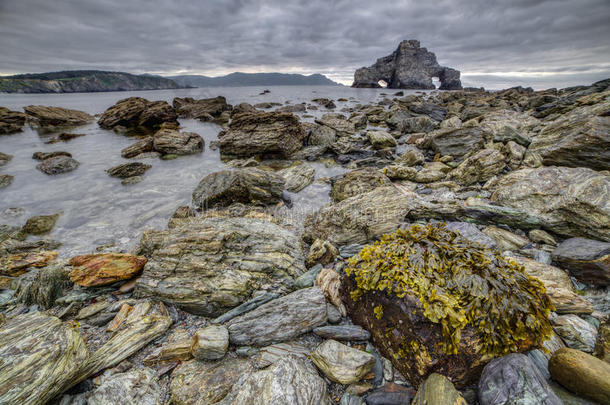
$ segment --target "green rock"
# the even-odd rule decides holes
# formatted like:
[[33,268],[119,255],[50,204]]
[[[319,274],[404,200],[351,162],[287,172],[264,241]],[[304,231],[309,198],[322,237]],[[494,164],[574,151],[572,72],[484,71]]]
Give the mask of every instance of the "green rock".
[[36,216],[29,218],[26,223],[23,227],[23,231],[29,234],[36,235],[40,235],[48,233],[52,230],[56,223],[60,215],[58,212],[57,214]]

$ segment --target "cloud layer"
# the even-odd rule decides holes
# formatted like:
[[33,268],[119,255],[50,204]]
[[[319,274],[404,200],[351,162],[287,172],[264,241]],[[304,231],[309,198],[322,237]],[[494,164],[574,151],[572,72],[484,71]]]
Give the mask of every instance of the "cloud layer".
[[563,87],[610,77],[610,3],[606,0],[438,0],[434,2],[415,1],[323,0],[302,1],[282,0],[213,0],[203,1],[181,0],[0,0],[0,73],[42,72],[69,69],[100,69],[126,71],[137,73],[221,75],[234,71],[274,71],[324,74],[349,84],[356,68],[372,64],[377,58],[391,53],[401,40],[415,38],[436,54],[440,64],[461,69],[465,85],[498,87],[492,83],[526,84]]

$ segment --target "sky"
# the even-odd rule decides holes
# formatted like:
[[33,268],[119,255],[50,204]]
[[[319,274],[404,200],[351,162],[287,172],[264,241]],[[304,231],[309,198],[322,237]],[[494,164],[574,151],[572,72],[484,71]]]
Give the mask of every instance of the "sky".
[[520,85],[538,88],[561,87],[590,83],[610,77],[610,0],[348,0],[36,0],[0,0],[0,75],[80,69],[95,69],[166,75],[187,74],[221,75],[237,71],[250,72],[320,73],[349,86],[356,68],[373,64],[377,58],[390,54],[402,39],[419,39],[422,46],[435,53],[440,64],[461,70],[463,85],[490,88],[503,88]]

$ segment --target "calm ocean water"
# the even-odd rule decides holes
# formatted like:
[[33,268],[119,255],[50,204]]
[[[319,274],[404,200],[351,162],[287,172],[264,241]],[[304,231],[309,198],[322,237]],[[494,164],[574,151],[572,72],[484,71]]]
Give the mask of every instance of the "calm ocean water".
[[[218,151],[209,150],[210,142],[216,140],[220,126],[189,119],[180,119],[183,130],[196,132],[205,139],[205,151],[201,154],[166,161],[155,158],[142,160],[153,166],[145,175],[143,182],[130,186],[123,186],[119,179],[109,177],[104,170],[130,160],[121,157],[120,151],[136,140],[102,129],[95,123],[74,129],[70,132],[87,135],[65,143],[44,144],[53,134],[40,134],[26,126],[24,132],[0,137],[0,151],[14,156],[8,164],[0,168],[0,173],[14,175],[14,182],[8,187],[0,190],[0,223],[21,225],[32,215],[62,213],[53,231],[47,236],[63,243],[60,254],[66,256],[91,252],[98,246],[113,243],[120,249],[130,250],[138,243],[143,228],[164,228],[169,218],[177,207],[190,204],[192,192],[201,179],[210,173],[226,167],[220,160]],[[314,86],[269,86],[270,94],[260,95],[264,87],[236,87],[124,92],[25,95],[21,94],[0,94],[0,106],[20,111],[26,105],[47,105],[77,109],[93,114],[100,114],[120,99],[135,96],[171,102],[174,97],[206,98],[224,95],[230,104],[272,102],[297,104],[321,97],[333,99],[338,113],[342,108],[382,100],[384,92],[391,96],[392,91],[384,89],[353,89],[348,87]],[[34,151],[69,151],[82,164],[75,171],[55,176],[47,176],[34,168],[39,162],[31,158]],[[301,212],[312,211],[329,202],[327,185],[313,184],[292,197],[294,201],[293,209]],[[341,167],[329,168],[314,162],[317,178],[335,175],[344,171]],[[304,113],[319,116],[327,112],[321,109]],[[15,216],[10,208],[23,208],[23,214]],[[348,102],[338,102],[337,98],[347,98]]]

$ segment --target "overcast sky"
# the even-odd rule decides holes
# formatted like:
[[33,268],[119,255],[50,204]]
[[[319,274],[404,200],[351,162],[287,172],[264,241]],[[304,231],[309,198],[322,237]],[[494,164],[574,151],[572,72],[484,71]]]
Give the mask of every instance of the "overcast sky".
[[321,73],[345,84],[351,84],[355,68],[371,65],[377,58],[391,53],[402,39],[419,39],[423,46],[436,53],[440,64],[461,70],[464,85],[498,88],[520,84],[543,88],[587,84],[610,76],[610,0],[437,0],[433,1],[331,0],[217,0],[0,0],[0,74],[82,69],[118,70],[136,73],[221,75],[235,71]]

